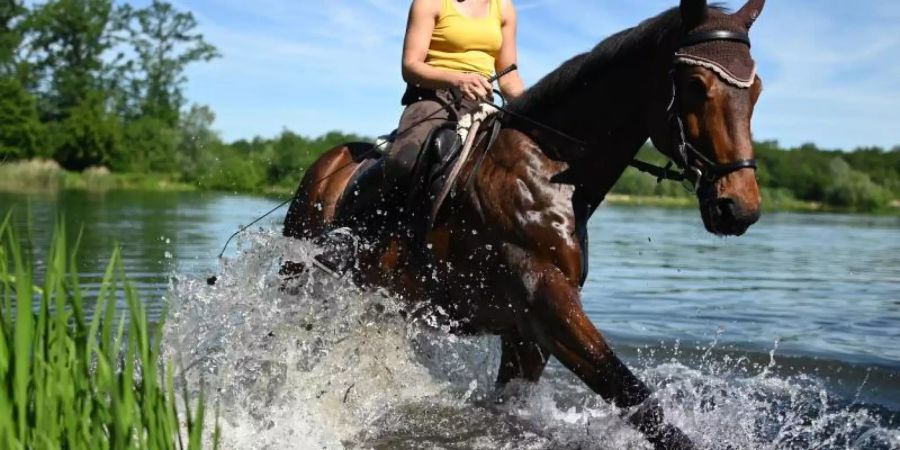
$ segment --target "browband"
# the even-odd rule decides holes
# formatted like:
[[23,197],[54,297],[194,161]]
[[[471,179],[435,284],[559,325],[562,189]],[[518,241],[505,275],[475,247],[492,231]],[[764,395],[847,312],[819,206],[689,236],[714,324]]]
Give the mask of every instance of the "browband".
[[749,36],[747,33],[727,30],[715,30],[713,31],[700,32],[689,34],[681,41],[680,48],[695,45],[701,43],[713,41],[732,41],[746,44],[749,48],[751,45]]
[[703,67],[713,71],[722,79],[726,82],[740,89],[748,89],[754,84],[756,77],[756,67],[755,62],[752,68],[751,73],[748,79],[741,79],[735,75],[725,67],[714,61],[697,56],[680,53],[676,53],[673,62],[676,64],[684,64]]

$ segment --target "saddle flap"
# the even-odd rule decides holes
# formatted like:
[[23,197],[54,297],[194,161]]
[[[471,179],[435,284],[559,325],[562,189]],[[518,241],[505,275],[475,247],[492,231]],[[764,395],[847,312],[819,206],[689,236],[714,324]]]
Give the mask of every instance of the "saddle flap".
[[[426,175],[417,186],[424,191],[410,198],[410,206],[417,206],[416,210],[421,212],[428,220],[428,228],[432,227],[441,220],[443,216],[438,214],[443,211],[442,204],[448,192],[460,175],[459,167],[467,161],[459,161],[464,144],[460,138],[457,128],[453,126],[450,132],[443,128],[437,132],[435,138],[428,147],[423,150],[427,167],[424,171]],[[499,130],[500,122],[493,116],[488,116],[482,123],[475,134],[471,149],[465,156],[467,160],[475,158],[475,167],[468,177],[467,183],[471,182],[474,171],[479,167],[486,153],[496,138]]]

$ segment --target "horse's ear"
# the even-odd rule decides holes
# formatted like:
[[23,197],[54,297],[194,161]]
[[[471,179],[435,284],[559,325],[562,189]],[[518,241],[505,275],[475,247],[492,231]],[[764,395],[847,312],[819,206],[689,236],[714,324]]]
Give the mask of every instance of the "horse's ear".
[[692,29],[704,22],[707,16],[708,10],[707,0],[681,0],[680,5],[680,9],[683,23],[686,31]]
[[765,4],[765,0],[749,0],[735,15],[740,18],[747,28],[749,30],[762,11]]

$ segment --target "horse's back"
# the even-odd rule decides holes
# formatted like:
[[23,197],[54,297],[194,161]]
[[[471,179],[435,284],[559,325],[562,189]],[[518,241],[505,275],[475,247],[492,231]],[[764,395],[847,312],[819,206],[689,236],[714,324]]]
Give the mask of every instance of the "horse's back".
[[345,189],[362,162],[377,155],[373,150],[373,143],[353,142],[340,145],[325,152],[308,168],[300,183],[288,210],[284,223],[283,234],[288,237],[301,238],[309,238],[321,235],[336,218],[340,201]]

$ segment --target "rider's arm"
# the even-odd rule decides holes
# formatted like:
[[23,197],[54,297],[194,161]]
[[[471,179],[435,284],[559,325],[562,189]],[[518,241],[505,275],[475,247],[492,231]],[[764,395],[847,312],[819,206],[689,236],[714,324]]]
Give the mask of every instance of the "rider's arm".
[[[511,0],[502,0],[502,36],[503,36],[501,48],[495,62],[495,69],[498,73],[513,64],[517,64],[517,54],[516,35],[517,21],[516,12]],[[518,71],[513,71],[499,79],[500,91],[508,98],[515,98],[522,94],[524,90],[524,85]]]
[[435,68],[425,62],[433,31],[440,13],[441,0],[414,0],[410,10],[404,44],[402,62],[402,73],[404,81],[415,86],[431,89],[440,89],[456,87],[467,97],[471,99],[486,97],[491,88],[486,79],[479,74],[454,72]]

